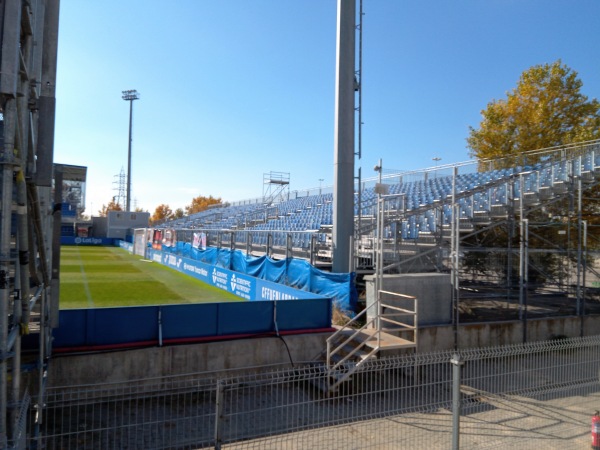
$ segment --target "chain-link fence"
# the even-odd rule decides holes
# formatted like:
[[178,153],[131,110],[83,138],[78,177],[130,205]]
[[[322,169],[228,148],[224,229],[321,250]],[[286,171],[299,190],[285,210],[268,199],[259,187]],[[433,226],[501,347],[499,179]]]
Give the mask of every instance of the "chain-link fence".
[[48,389],[38,448],[76,449],[119,448],[141,449],[160,448],[362,449],[401,448],[422,449],[467,448],[585,448],[590,442],[590,421],[595,409],[600,409],[600,335],[510,346],[399,356],[375,360],[366,364],[335,392],[326,392],[327,373],[323,366],[315,365],[240,376],[212,377],[199,374],[116,384],[54,388]]

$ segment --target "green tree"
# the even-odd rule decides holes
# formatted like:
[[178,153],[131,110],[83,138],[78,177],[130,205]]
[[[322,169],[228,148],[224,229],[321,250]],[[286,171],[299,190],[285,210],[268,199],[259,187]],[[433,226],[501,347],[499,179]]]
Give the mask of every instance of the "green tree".
[[523,72],[515,88],[507,94],[507,98],[490,102],[481,113],[483,118],[478,129],[470,127],[467,142],[470,155],[479,159],[495,159],[528,151],[600,138],[600,103],[595,98],[591,100],[581,92],[582,82],[575,71],[564,65],[559,60],[551,64],[536,65]]
[[184,217],[184,212],[182,208],[177,208],[174,213],[174,219],[178,219]]
[[193,198],[191,204],[185,207],[186,214],[190,215],[206,210],[209,206],[222,204],[221,198],[214,198],[212,195],[208,197],[200,196]]

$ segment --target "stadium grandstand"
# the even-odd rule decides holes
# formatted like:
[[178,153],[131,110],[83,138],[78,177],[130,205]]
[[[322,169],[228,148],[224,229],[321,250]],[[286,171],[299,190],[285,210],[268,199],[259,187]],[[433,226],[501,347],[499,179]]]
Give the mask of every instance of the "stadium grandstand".
[[[147,213],[116,212],[103,223],[79,221],[86,195],[86,167],[55,164],[53,150],[59,1],[52,0],[5,1],[0,12],[2,27],[0,155],[0,448],[46,447],[43,436],[53,434],[44,421],[48,407],[66,413],[55,421],[78,428],[64,433],[74,448],[101,448],[91,437],[92,446],[80,445],[78,433],[87,433],[78,415],[48,401],[49,366],[62,364],[63,374],[72,377],[86,371],[71,370],[68,358],[50,361],[53,354],[71,349],[82,366],[91,367],[90,390],[120,374],[130,382],[136,369],[145,370],[143,376],[177,376],[199,370],[220,371],[294,362],[283,335],[296,337],[296,352],[310,353],[306,360],[323,378],[326,392],[332,393],[368,360],[386,349],[416,351],[419,326],[445,327],[436,345],[458,346],[458,325],[469,320],[519,319],[523,334],[521,342],[527,342],[527,319],[555,315],[574,315],[584,336],[584,315],[599,311],[600,274],[594,263],[598,258],[599,226],[600,140],[531,151],[501,159],[442,165],[409,172],[383,169],[382,160],[376,167],[377,177],[355,178],[355,154],[361,159],[360,139],[355,147],[354,135],[360,136],[360,73],[355,64],[357,24],[356,1],[339,1],[335,136],[332,186],[290,192],[288,173],[272,172],[265,176],[262,197],[219,205],[189,216],[152,225],[160,237],[192,247],[201,233],[203,251],[215,257],[210,263],[177,255],[178,247],[165,244],[163,249],[142,245],[143,263],[155,262],[206,278],[221,289],[246,293],[245,301],[207,304],[137,306],[115,310],[86,308],[67,314],[59,309],[61,236],[78,245],[89,239],[92,246],[97,231],[134,254],[134,226],[147,238]],[[295,270],[303,280],[327,281],[320,271],[344,279],[345,288],[356,280],[363,301],[336,330],[332,326],[332,296],[236,270],[231,257],[224,265],[219,250],[234,250],[246,262],[268,261],[274,271]],[[392,283],[413,276],[423,294],[416,295]],[[175,344],[221,343],[204,353]],[[101,398],[85,396],[84,407],[106,404],[112,392]],[[73,379],[66,378],[55,392],[68,398]],[[98,363],[91,354],[109,349],[101,356],[114,363]],[[453,326],[454,341],[443,332]],[[272,343],[285,343],[286,355]],[[149,427],[156,429],[160,421],[152,417]],[[115,435],[108,421],[101,429]],[[232,355],[246,359],[236,367]],[[162,346],[173,344],[168,357]],[[218,410],[210,416],[217,421],[222,416]],[[150,351],[133,354],[132,347]],[[384,321],[402,326],[385,328]],[[221,394],[224,385],[212,383]],[[108,414],[118,418],[116,407]],[[55,448],[71,448],[61,442]]]
[[[505,247],[473,244],[474,238],[511,229],[519,244],[519,233],[514,231],[530,216],[536,218],[536,226],[550,228],[569,228],[568,236],[576,236],[587,225],[581,217],[581,194],[597,186],[600,178],[600,141],[533,151],[507,158],[487,161],[473,161],[408,172],[387,173],[379,179],[373,178],[355,185],[354,224],[352,268],[360,274],[374,274],[378,257],[385,273],[460,272],[463,279],[472,279],[472,266],[460,265],[461,259],[468,259],[469,252],[487,254],[486,259],[494,258],[495,270],[487,270],[487,282],[496,282],[501,292],[518,290],[524,276],[504,278],[512,269],[509,256],[517,252],[517,264],[524,249],[513,249],[514,240],[504,240]],[[230,204],[219,205],[202,212],[160,224],[162,228],[176,230],[178,240],[191,241],[194,231],[206,233],[208,245],[241,249],[252,255],[268,255],[276,258],[295,257],[304,258],[321,267],[330,267],[332,255],[333,194],[327,189],[294,191],[276,201],[264,197]],[[565,264],[575,263],[574,271],[583,276],[582,266],[589,256],[580,254],[584,249],[575,238],[554,242],[553,248],[547,248],[547,243],[536,249],[532,238],[528,250],[533,256],[537,251],[553,252],[566,258]],[[544,280],[556,290],[567,292],[574,283],[567,277],[556,279],[546,276]],[[450,256],[458,249],[461,256],[455,267]],[[386,194],[375,193],[383,183]],[[598,200],[586,197],[587,204]],[[382,225],[378,228],[378,215]]]

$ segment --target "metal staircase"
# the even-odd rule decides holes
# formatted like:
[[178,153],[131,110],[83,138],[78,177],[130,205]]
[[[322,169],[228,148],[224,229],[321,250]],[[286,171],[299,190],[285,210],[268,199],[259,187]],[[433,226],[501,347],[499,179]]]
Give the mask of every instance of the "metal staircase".
[[351,380],[353,374],[360,370],[368,361],[377,358],[382,351],[404,349],[417,349],[417,326],[418,322],[417,299],[411,296],[379,290],[375,301],[327,339],[327,393],[335,393],[341,385]]

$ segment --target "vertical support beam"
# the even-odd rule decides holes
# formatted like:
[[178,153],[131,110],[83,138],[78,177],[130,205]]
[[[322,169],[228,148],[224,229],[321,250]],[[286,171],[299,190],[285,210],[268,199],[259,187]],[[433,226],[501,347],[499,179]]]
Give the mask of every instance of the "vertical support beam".
[[224,404],[223,403],[224,385],[222,380],[218,380],[216,390],[215,426],[214,435],[214,450],[220,450],[222,447],[222,431],[223,409]]
[[50,313],[50,321],[49,325],[53,328],[58,327],[60,288],[60,240],[62,216],[61,208],[63,192],[62,188],[63,184],[63,170],[61,165],[55,165],[55,171],[54,178],[55,182],[54,197],[53,221],[52,234],[52,267],[50,287],[51,287],[50,300],[47,306]]
[[0,179],[0,291],[0,448],[7,448],[7,435],[8,373],[7,367],[8,349],[8,319],[9,305],[11,298],[10,267],[10,252],[11,218],[13,183],[13,170],[12,166],[2,161],[5,155],[0,152],[0,168],[1,172]]
[[453,384],[452,385],[452,450],[459,450],[460,446],[460,427],[461,405],[461,394],[460,390],[461,380],[461,368],[464,363],[458,353],[455,353],[450,361],[453,366],[452,373]]
[[133,99],[129,100],[130,104],[129,121],[129,129],[128,152],[128,166],[127,170],[126,199],[126,211],[129,212],[131,211],[131,176],[131,170],[132,148],[132,117]]
[[580,331],[580,336],[583,337],[584,335],[584,322],[586,306],[586,291],[585,293],[586,285],[587,257],[587,221],[582,221],[583,231],[583,262],[582,287],[582,307]]
[[52,187],[52,171],[54,143],[55,113],[56,98],[55,100],[56,82],[59,11],[60,0],[47,0],[44,16],[43,57],[42,64],[41,91],[39,102],[38,140],[37,157],[37,168],[35,181],[38,186]]
[[21,0],[7,0],[0,6],[4,8],[3,26],[1,40],[1,66],[0,89],[0,94],[12,98],[16,98],[19,78],[20,66],[19,56],[20,46],[21,16]]
[[506,192],[507,200],[506,202],[508,218],[507,224],[508,246],[507,245],[506,271],[507,275],[506,280],[506,301],[507,309],[509,308],[512,296],[513,284],[512,266],[513,262],[513,244],[515,220],[514,201],[514,178],[511,182],[506,184]]
[[578,193],[577,200],[577,228],[578,232],[577,255],[577,269],[576,292],[576,312],[578,316],[583,315],[581,282],[582,252],[582,243],[583,239],[582,224],[582,180],[580,175],[577,180],[577,189]]
[[452,182],[451,235],[451,249],[450,253],[451,259],[451,272],[452,294],[452,303],[451,307],[454,342],[454,348],[458,350],[459,344],[458,334],[459,320],[459,254],[460,232],[460,207],[456,202],[456,182],[458,174],[458,168],[454,167]]
[[348,272],[350,267],[349,254],[349,238],[353,235],[354,223],[354,120],[355,109],[354,105],[355,89],[355,32],[356,10],[355,0],[338,0],[337,23],[337,54],[336,77],[335,114],[334,156],[333,229],[332,239],[333,249],[333,272]]
[[3,9],[0,61],[0,96],[3,115],[4,139],[3,145],[0,149],[0,448],[7,448],[9,433],[7,425],[8,393],[8,364],[9,354],[8,339],[9,323],[8,319],[12,290],[12,284],[10,279],[11,265],[11,238],[13,195],[13,175],[19,163],[16,153],[18,149],[15,142],[18,124],[17,91],[19,78],[20,64],[19,60],[21,25],[21,0],[7,0],[0,5]]

